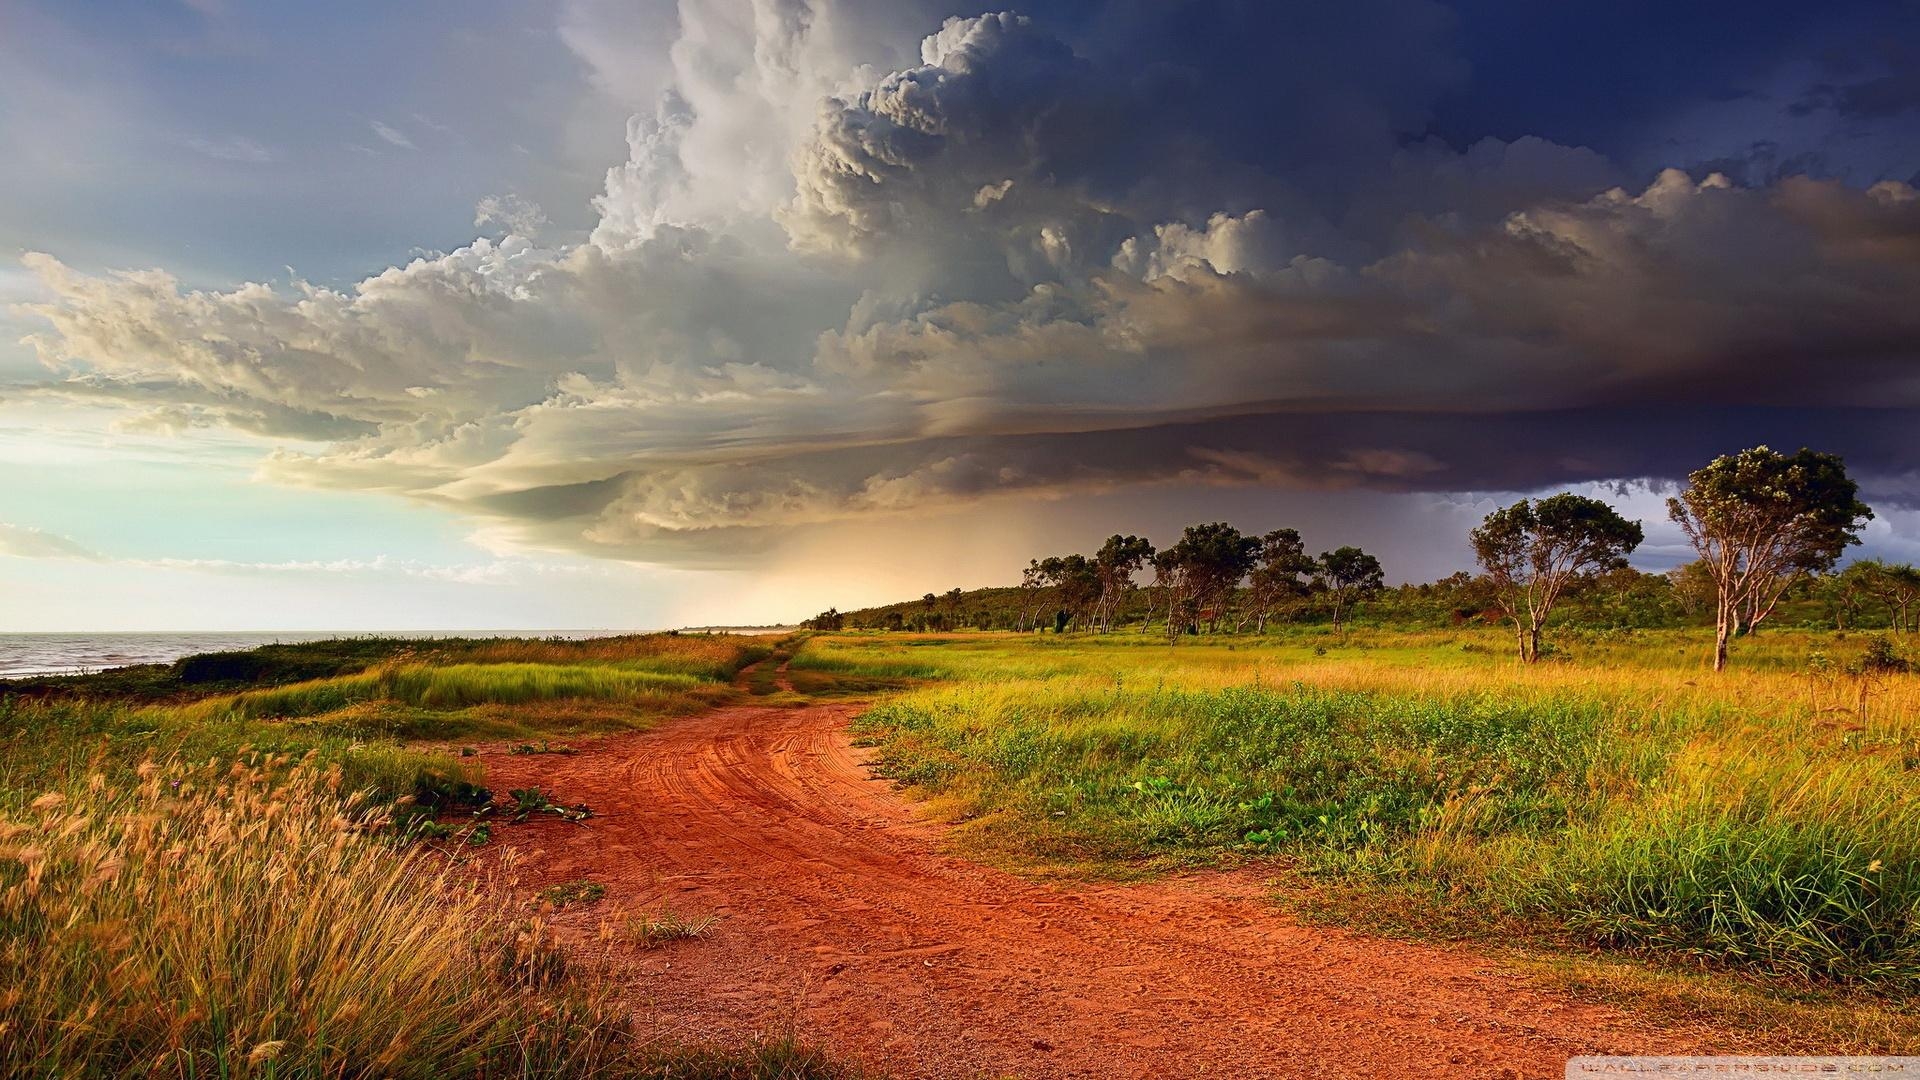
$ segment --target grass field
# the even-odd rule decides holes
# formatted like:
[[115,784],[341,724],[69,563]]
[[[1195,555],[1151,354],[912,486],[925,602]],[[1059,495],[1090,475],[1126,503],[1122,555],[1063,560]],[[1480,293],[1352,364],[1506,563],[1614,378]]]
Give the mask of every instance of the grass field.
[[405,642],[324,643],[191,659],[171,667],[32,681],[0,695],[0,1075],[28,1077],[397,1077],[816,1078],[846,1072],[792,1042],[714,1049],[673,1045],[633,1026],[631,1009],[593,967],[567,958],[535,913],[400,828],[416,804],[483,779],[447,744],[465,738],[632,728],[733,697],[732,675],[769,650],[755,639],[658,636],[583,641],[442,642],[426,653]]
[[857,724],[893,776],[952,803],[972,843],[1019,858],[1120,872],[1264,856],[1281,856],[1329,913],[1361,924],[1385,911],[1435,933],[1514,932],[1667,962],[1905,997],[1920,969],[1920,676],[1848,672],[1868,641],[1782,632],[1746,641],[1735,671],[1714,678],[1697,633],[1612,633],[1565,641],[1558,662],[1518,667],[1498,632],[1199,638],[1173,647],[1144,637],[842,636],[808,642],[794,668],[930,681],[871,708]]
[[529,740],[629,729],[731,700],[778,706],[838,694],[872,701],[855,726],[889,774],[942,803],[967,849],[1039,873],[1122,875],[1258,861],[1295,911],[1367,929],[1527,944],[1574,988],[1698,1006],[1724,1023],[1802,1027],[1818,1045],[1920,1048],[1913,990],[1920,958],[1920,677],[1865,665],[1875,637],[1778,631],[1741,642],[1733,671],[1716,677],[1697,631],[1562,632],[1549,662],[1519,667],[1501,631],[1294,630],[1256,637],[1069,636],[846,634],[783,642],[663,635],[584,642],[326,643],[196,659],[167,668],[20,684],[0,705],[0,1073],[57,1076],[829,1076],[837,1069],[791,1044],[719,1052],[657,1046],[634,1032],[595,971],[568,967],[532,914],[449,870],[439,846],[401,843],[409,807],[485,781],[459,752],[469,739]]

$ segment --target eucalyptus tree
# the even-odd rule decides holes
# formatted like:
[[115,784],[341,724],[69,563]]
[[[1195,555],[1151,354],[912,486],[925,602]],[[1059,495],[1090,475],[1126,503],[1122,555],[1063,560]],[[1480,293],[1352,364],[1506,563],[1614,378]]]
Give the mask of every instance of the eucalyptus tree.
[[1267,621],[1280,606],[1308,595],[1310,577],[1316,569],[1315,561],[1306,552],[1299,533],[1292,529],[1276,529],[1261,536],[1255,566],[1248,576],[1248,607],[1244,615],[1255,623],[1256,633],[1263,633]]
[[1857,622],[1862,606],[1867,599],[1875,597],[1870,579],[1877,568],[1877,560],[1857,560],[1838,571],[1822,575],[1818,578],[1813,591],[1827,609],[1837,630],[1844,631]]
[[1150,625],[1156,596],[1165,614],[1165,632],[1170,642],[1177,639],[1183,625],[1181,617],[1188,605],[1188,579],[1185,568],[1174,549],[1168,548],[1157,553],[1148,560],[1155,573],[1148,589],[1149,602],[1147,615],[1140,632],[1145,633]]
[[1182,600],[1192,607],[1192,624],[1206,617],[1210,630],[1217,629],[1218,622],[1243,578],[1254,568],[1261,546],[1260,538],[1245,536],[1236,528],[1223,521],[1186,527],[1180,540],[1165,553],[1177,572]]
[[1076,622],[1087,626],[1089,612],[1101,593],[1094,562],[1080,553],[1043,559],[1039,563],[1043,583],[1051,589],[1056,609],[1055,630],[1060,633]]
[[1527,664],[1539,660],[1542,632],[1551,612],[1569,586],[1585,577],[1626,566],[1626,558],[1645,538],[1640,522],[1627,520],[1605,502],[1569,492],[1537,500],[1524,499],[1490,513],[1470,535],[1471,544],[1494,589],[1495,604],[1514,626],[1520,659]]
[[1914,610],[1920,603],[1920,570],[1909,564],[1890,564],[1880,560],[1860,560],[1850,565],[1840,576],[1857,573],[1863,589],[1887,607],[1890,628],[1897,633],[1912,632],[1916,615],[1920,614]]
[[1115,534],[1109,537],[1094,557],[1093,564],[1100,591],[1094,607],[1094,622],[1101,631],[1109,631],[1118,609],[1128,593],[1135,588],[1134,576],[1155,554],[1154,546],[1143,537]]
[[1716,591],[1713,577],[1701,560],[1696,560],[1669,570],[1665,575],[1670,582],[1673,600],[1685,616],[1695,616],[1713,607]]
[[1355,546],[1343,546],[1322,554],[1316,564],[1314,582],[1326,595],[1330,604],[1335,632],[1341,629],[1345,614],[1358,602],[1379,593],[1384,586],[1383,570],[1376,557]]
[[1846,474],[1841,457],[1803,449],[1791,457],[1761,446],[1717,458],[1689,475],[1687,488],[1668,500],[1669,515],[1694,547],[1715,586],[1715,671],[1725,669],[1730,636],[1765,619],[1788,588],[1803,575],[1828,571],[1850,545],[1858,543],[1858,531],[1874,515],[1858,498],[1858,485]]
[[1032,623],[1042,597],[1042,591],[1046,584],[1046,575],[1039,560],[1033,558],[1023,571],[1020,587],[1020,608],[1015,630],[1022,632],[1026,631]]

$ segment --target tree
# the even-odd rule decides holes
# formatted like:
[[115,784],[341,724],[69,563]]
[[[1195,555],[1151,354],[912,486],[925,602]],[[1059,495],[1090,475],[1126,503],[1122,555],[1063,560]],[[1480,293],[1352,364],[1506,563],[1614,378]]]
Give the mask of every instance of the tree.
[[1695,548],[1715,586],[1715,671],[1725,670],[1729,637],[1765,619],[1786,589],[1802,575],[1830,570],[1849,545],[1858,543],[1858,532],[1873,511],[1858,499],[1858,485],[1846,474],[1841,457],[1803,449],[1791,457],[1761,446],[1718,458],[1689,475],[1687,488],[1668,501],[1669,515]]
[[1873,595],[1869,579],[1874,569],[1872,560],[1857,560],[1837,572],[1821,575],[1815,583],[1814,592],[1827,609],[1836,630],[1844,631],[1857,621],[1864,602]]
[[1039,560],[1030,560],[1028,567],[1023,571],[1020,589],[1020,612],[1016,628],[1020,632],[1026,631],[1033,622],[1042,596],[1041,591],[1046,586],[1046,575]]
[[1180,541],[1165,553],[1179,583],[1179,599],[1191,607],[1193,623],[1203,617],[1209,619],[1209,630],[1217,629],[1218,621],[1240,582],[1253,568],[1261,547],[1260,538],[1245,536],[1224,521],[1186,527]]
[[1052,587],[1056,607],[1055,632],[1064,632],[1074,621],[1086,625],[1088,613],[1100,594],[1100,586],[1094,563],[1083,555],[1072,554],[1041,560],[1039,564],[1043,584]]
[[957,628],[961,625],[959,607],[965,591],[957,587],[946,592],[943,597],[949,616],[950,627]]
[[1094,610],[1094,621],[1101,632],[1109,631],[1120,604],[1135,586],[1134,576],[1155,553],[1153,545],[1142,537],[1116,534],[1109,537],[1093,560],[1100,591]]
[[1913,611],[1920,603],[1920,571],[1908,564],[1889,564],[1879,560],[1860,560],[1850,565],[1840,576],[1857,573],[1863,589],[1887,607],[1890,628],[1897,634],[1914,630],[1914,618],[1920,618],[1920,611]]
[[1308,577],[1315,571],[1315,561],[1306,553],[1300,534],[1294,529],[1277,529],[1261,536],[1254,569],[1248,574],[1249,602],[1247,614],[1256,624],[1256,633],[1264,633],[1265,624],[1280,605],[1304,597],[1308,591]]
[[1377,558],[1354,546],[1343,546],[1320,555],[1315,572],[1315,583],[1327,593],[1330,602],[1335,632],[1339,631],[1343,622],[1343,615],[1354,603],[1377,594],[1384,586],[1383,571]]
[[1148,562],[1153,567],[1154,577],[1148,591],[1148,611],[1140,632],[1145,633],[1151,621],[1155,595],[1166,610],[1166,633],[1170,642],[1177,638],[1181,626],[1176,617],[1176,610],[1186,603],[1186,574],[1178,555],[1172,548],[1158,552]]
[[1625,558],[1645,539],[1641,524],[1625,519],[1605,502],[1568,492],[1535,501],[1524,499],[1491,513],[1469,536],[1475,554],[1493,584],[1495,604],[1514,625],[1520,658],[1525,664],[1538,661],[1545,621],[1569,585],[1585,576],[1626,566]]
[[1580,609],[1579,617],[1589,626],[1622,627],[1652,627],[1669,625],[1677,611],[1671,578],[1666,574],[1645,573],[1628,566],[1617,566],[1576,579],[1570,584],[1564,599],[1570,605],[1577,604]]
[[821,631],[838,631],[844,628],[844,615],[833,608],[829,609],[810,619],[804,621],[802,625],[806,628]]
[[1696,560],[1667,571],[1674,599],[1685,615],[1695,616],[1712,608],[1717,590],[1713,577],[1703,561]]

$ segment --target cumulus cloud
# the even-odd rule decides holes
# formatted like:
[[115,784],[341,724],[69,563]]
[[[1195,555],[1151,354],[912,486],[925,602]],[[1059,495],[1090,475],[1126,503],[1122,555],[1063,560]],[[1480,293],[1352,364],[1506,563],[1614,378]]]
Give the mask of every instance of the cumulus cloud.
[[45,558],[97,560],[99,555],[68,537],[31,527],[0,523],[0,555],[21,558]]
[[476,203],[474,222],[475,227],[497,226],[512,235],[532,238],[550,221],[540,205],[511,192],[504,195],[492,195],[484,197]]
[[[1639,181],[1597,153],[1531,136],[1456,147],[1406,135],[1465,73],[1447,48],[1444,11],[1412,0],[1383,0],[1288,18],[1237,5],[1115,4],[1092,22],[1040,11],[945,19],[920,6],[763,0],[751,9],[688,1],[674,15],[679,34],[658,71],[619,86],[658,95],[628,126],[629,160],[610,172],[589,243],[541,246],[537,208],[505,197],[482,201],[476,220],[509,233],[383,271],[346,290],[301,283],[192,290],[161,270],[85,275],[44,254],[28,257],[53,299],[28,308],[49,327],[30,341],[57,377],[32,391],[122,403],[144,431],[224,426],[308,443],[273,450],[261,475],[279,482],[390,492],[465,512],[500,546],[720,567],[841,522],[1003,499],[1202,485],[1402,491],[1502,490],[1623,477],[1670,477],[1737,443],[1810,441],[1854,453],[1867,469],[1897,475],[1918,394],[1910,368],[1920,335],[1920,196],[1911,185],[1787,177],[1758,186],[1673,169]],[[573,5],[568,40],[616,83],[588,28],[606,12]]]

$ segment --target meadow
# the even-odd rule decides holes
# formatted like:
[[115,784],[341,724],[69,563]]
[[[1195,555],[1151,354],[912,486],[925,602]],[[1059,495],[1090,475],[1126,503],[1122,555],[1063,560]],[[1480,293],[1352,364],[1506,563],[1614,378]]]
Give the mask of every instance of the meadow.
[[1707,1010],[1719,1023],[1794,1027],[1819,1047],[1920,1047],[1912,990],[1920,961],[1920,676],[1903,671],[1904,641],[1875,634],[1769,630],[1739,642],[1733,669],[1716,677],[1700,630],[1559,630],[1549,660],[1522,667],[1501,630],[1284,627],[1263,635],[1053,634],[827,633],[794,640],[658,635],[590,641],[336,642],[191,658],[170,666],[20,682],[0,694],[0,1074],[31,1076],[381,1076],[830,1077],[846,1071],[789,1041],[720,1049],[672,1045],[639,1028],[591,953],[556,945],[544,903],[516,892],[510,866],[477,878],[470,857],[488,830],[427,825],[452,800],[490,798],[465,749],[481,739],[540,753],[734,701],[778,707],[849,694],[867,701],[852,736],[875,749],[881,771],[934,802],[963,851],[1040,875],[1135,877],[1198,867],[1257,866],[1294,913],[1395,934],[1460,938],[1583,959],[1570,979],[1589,990],[1622,969],[1690,980],[1680,1000],[1758,988]]
[[331,643],[191,658],[170,666],[28,682],[0,692],[0,1075],[62,1077],[410,1077],[815,1078],[846,1073],[790,1039],[724,1049],[677,1045],[639,1027],[600,966],[555,942],[543,904],[516,899],[510,864],[478,877],[462,855],[487,835],[476,827],[452,843],[428,843],[430,810],[452,795],[485,796],[455,743],[468,739],[627,730],[733,698],[732,676],[769,649],[754,639],[654,636],[575,642]]
[[1697,631],[1563,632],[1555,661],[1519,666],[1501,632],[1299,631],[1256,637],[1189,638],[1174,647],[1153,636],[849,635],[812,639],[793,662],[797,669],[926,681],[869,709],[855,726],[890,775],[943,802],[968,847],[1025,865],[1122,874],[1271,858],[1307,908],[1341,921],[1446,936],[1519,936],[1674,966],[1718,970],[1783,986],[1850,987],[1886,1000],[1904,1000],[1920,970],[1920,677],[1902,673],[1883,638],[1800,632],[1764,633],[1741,642],[1735,670],[1714,676]]

